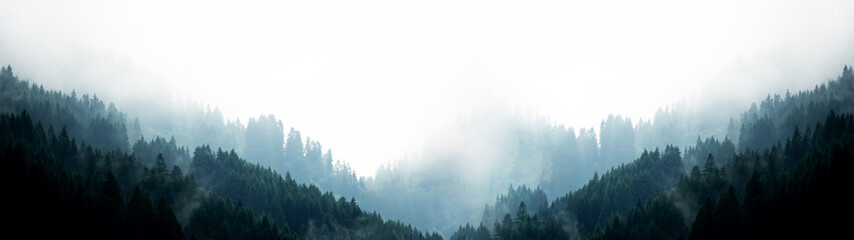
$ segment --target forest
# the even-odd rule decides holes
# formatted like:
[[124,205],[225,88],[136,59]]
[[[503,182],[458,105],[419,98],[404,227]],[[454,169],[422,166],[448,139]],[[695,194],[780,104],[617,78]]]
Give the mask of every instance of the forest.
[[[363,211],[356,201],[324,192],[312,184],[298,183],[287,173],[283,176],[267,167],[245,161],[233,151],[214,150],[208,145],[196,146],[192,153],[185,147],[159,137],[147,141],[141,137],[130,149],[123,115],[112,105],[108,108],[96,97],[78,96],[47,90],[17,79],[9,66],[4,66],[0,75],[3,96],[2,107],[5,113],[0,116],[0,145],[3,149],[2,160],[9,165],[3,168],[4,186],[10,189],[15,207],[3,217],[14,224],[9,228],[11,234],[23,234],[37,238],[158,239],[310,239],[339,238],[370,239],[441,239],[440,234],[420,231],[408,224],[383,219],[378,213]],[[39,231],[46,228],[52,231]]]
[[265,114],[244,122],[224,118],[220,110],[197,103],[176,103],[177,107],[143,112],[105,102],[96,95],[50,90],[34,82],[19,79],[8,64],[0,69],[0,158],[4,164],[2,183],[12,207],[4,217],[11,223],[10,234],[38,238],[155,239],[646,239],[694,239],[827,238],[843,234],[842,222],[828,217],[845,208],[842,189],[849,183],[842,175],[854,157],[854,68],[845,65],[837,78],[796,93],[770,94],[733,116],[712,116],[712,109],[664,108],[645,121],[612,114],[603,119],[598,129],[564,126],[520,112],[498,111],[475,112],[457,120],[437,133],[472,137],[427,143],[421,155],[401,158],[379,168],[373,177],[358,177],[347,161],[334,158],[332,151],[293,128],[286,130],[280,117]]

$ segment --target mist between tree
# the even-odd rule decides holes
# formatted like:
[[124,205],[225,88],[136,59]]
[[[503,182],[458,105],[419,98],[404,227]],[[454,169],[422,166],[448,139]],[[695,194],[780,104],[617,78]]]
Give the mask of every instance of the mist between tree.
[[[482,223],[493,235],[517,234],[515,224],[544,224],[542,230],[562,236],[599,236],[619,227],[619,219],[606,223],[611,214],[625,214],[635,199],[637,214],[643,214],[645,204],[666,209],[681,219],[668,226],[680,229],[692,224],[691,232],[670,232],[675,235],[698,234],[710,214],[732,214],[713,210],[712,203],[700,204],[700,200],[722,194],[716,209],[732,209],[734,195],[748,188],[749,171],[766,176],[765,181],[775,183],[789,181],[781,172],[799,170],[800,157],[808,147],[826,148],[828,144],[801,145],[801,127],[808,138],[829,141],[841,135],[830,133],[828,129],[845,127],[849,119],[833,112],[851,112],[850,97],[853,73],[847,65],[838,79],[815,86],[812,90],[770,95],[737,116],[708,118],[720,110],[678,106],[658,111],[653,119],[632,124],[632,119],[613,114],[602,120],[598,129],[565,127],[523,110],[512,112],[498,106],[459,116],[453,123],[434,133],[421,152],[380,167],[373,178],[358,177],[346,162],[335,160],[331,151],[292,128],[285,133],[282,122],[271,114],[249,119],[245,127],[238,122],[224,121],[221,113],[190,104],[183,107],[192,111],[153,111],[165,121],[134,119],[93,95],[50,91],[15,77],[10,66],[3,67],[4,112],[23,112],[18,116],[5,116],[12,137],[21,136],[66,162],[38,164],[70,164],[67,171],[80,176],[103,176],[105,186],[114,186],[111,173],[119,173],[119,189],[135,188],[128,201],[135,214],[163,214],[162,219],[173,215],[189,232],[227,236],[233,233],[209,233],[201,211],[261,211],[261,222],[248,228],[270,229],[270,234],[285,236],[371,236],[385,229],[423,234],[400,222],[412,224],[432,238],[430,231],[452,236],[453,231],[480,233],[470,225],[463,229],[447,223]],[[637,192],[610,205],[596,205],[583,199],[618,188],[622,194]],[[293,198],[300,196],[330,204],[302,209],[296,204],[314,204]],[[783,147],[787,156],[781,163],[772,156]],[[198,144],[192,154],[180,141]],[[338,220],[317,218],[329,210]],[[163,199],[154,208],[148,193]],[[154,133],[185,133],[165,139]],[[767,149],[771,151],[758,156],[750,149]],[[112,187],[108,195],[90,197],[101,198],[118,195]],[[692,188],[703,182],[712,184],[700,189]],[[793,131],[785,146],[780,143]],[[116,209],[123,209],[123,203],[117,200]],[[380,214],[393,221],[383,223]],[[286,193],[285,198],[266,198]],[[11,150],[7,154],[19,154],[21,150]],[[80,149],[73,139],[81,139]],[[362,216],[356,223],[351,217]],[[373,226],[366,230],[356,226]],[[205,196],[204,191],[218,194]]]

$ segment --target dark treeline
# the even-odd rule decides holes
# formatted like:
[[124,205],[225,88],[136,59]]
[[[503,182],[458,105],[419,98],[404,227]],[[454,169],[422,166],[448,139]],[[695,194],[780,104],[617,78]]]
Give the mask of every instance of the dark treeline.
[[675,186],[683,169],[679,149],[675,147],[669,147],[662,153],[658,150],[651,152],[645,152],[635,161],[616,168],[604,174],[600,177],[596,176],[582,188],[559,198],[552,203],[552,209],[554,213],[571,213],[577,222],[577,232],[584,234],[589,233],[599,224],[604,222],[613,215],[619,213],[632,206],[638,201],[653,197],[666,190]]
[[[844,208],[844,193],[838,190],[850,185],[839,173],[839,169],[846,169],[854,157],[850,149],[854,141],[854,116],[830,113],[824,121],[813,126],[811,134],[803,134],[796,130],[787,141],[786,145],[767,148],[761,153],[748,151],[739,154],[721,167],[717,167],[713,156],[709,156],[704,170],[694,167],[689,175],[683,176],[676,188],[664,195],[637,204],[625,214],[613,216],[606,224],[602,224],[590,237],[596,239],[675,239],[679,238],[698,239],[742,239],[771,238],[801,239],[840,236],[844,230],[842,223],[827,217]],[[683,214],[689,216],[685,222]]]
[[364,179],[359,179],[348,163],[333,159],[331,150],[322,148],[320,143],[301,136],[300,132],[292,128],[286,133],[282,120],[271,114],[249,119],[245,124],[238,119],[234,120],[225,119],[219,109],[206,107],[194,102],[187,101],[176,103],[160,103],[168,105],[153,108],[149,106],[129,107],[130,114],[136,118],[130,124],[128,135],[133,143],[141,139],[164,136],[187,147],[207,145],[214,149],[233,150],[249,162],[258,163],[280,173],[290,172],[295,180],[316,185],[326,191],[332,191],[340,196],[357,197],[364,191]]
[[[778,101],[764,101],[762,109],[777,109],[760,111],[753,107],[742,115],[739,142],[708,138],[687,149],[683,159],[677,147],[667,147],[664,152],[645,152],[636,160],[594,177],[583,187],[555,200],[547,211],[531,214],[522,201],[517,212],[529,212],[529,219],[507,214],[500,222],[483,222],[477,227],[468,224],[453,235],[454,239],[559,239],[567,237],[598,239],[696,239],[817,238],[843,235],[842,223],[828,217],[844,208],[842,188],[850,184],[839,173],[839,169],[847,169],[854,156],[850,149],[854,142],[854,116],[835,112],[851,113],[851,99],[854,94],[854,70],[846,66],[838,79],[816,88]],[[787,131],[786,136],[777,132]]]
[[134,141],[150,136],[171,136],[170,140],[190,146],[209,146],[213,149],[233,150],[248,161],[270,167],[274,171],[281,173],[290,172],[294,180],[316,185],[325,191],[332,191],[340,196],[355,197],[359,198],[365,188],[365,179],[359,179],[348,163],[333,159],[332,151],[328,148],[324,150],[319,142],[301,136],[300,132],[292,128],[286,134],[282,120],[271,114],[248,119],[245,126],[240,120],[226,120],[217,108],[212,109],[190,102],[176,108],[172,106],[166,107],[157,112],[137,110],[133,110],[140,120],[135,120],[132,129],[141,129],[137,137],[134,132],[129,133]]
[[[37,232],[43,237],[146,238],[302,238],[407,239],[440,238],[439,234],[423,232],[403,222],[456,239],[533,239],[589,238],[616,239],[735,238],[739,236],[810,237],[806,234],[832,222],[821,221],[802,222],[841,206],[832,190],[843,182],[833,170],[846,164],[842,159],[850,159],[852,103],[854,99],[854,70],[846,66],[838,79],[797,94],[771,95],[736,118],[708,115],[710,111],[688,111],[680,106],[657,112],[653,122],[640,120],[633,128],[632,119],[613,114],[602,121],[598,134],[591,128],[574,129],[522,114],[476,114],[447,129],[447,136],[470,136],[458,139],[444,139],[428,144],[420,155],[381,167],[374,178],[358,179],[347,163],[333,159],[331,151],[292,128],[286,132],[281,120],[270,114],[250,119],[246,124],[224,119],[218,109],[205,108],[193,103],[156,112],[133,111],[134,119],[94,96],[44,90],[41,86],[18,80],[8,65],[0,70],[1,158],[11,166],[4,177],[18,207],[8,219],[25,219],[17,230],[33,229],[32,222],[52,216],[40,224],[68,231]],[[792,233],[772,232],[781,225]],[[501,195],[508,185],[520,185]],[[494,205],[483,206],[497,195]],[[550,204],[546,194],[557,197]],[[392,220],[384,222],[377,212]]]
[[[158,136],[149,141],[140,138],[132,147],[133,154],[128,153],[127,131],[123,124],[108,124],[96,131],[79,129],[93,129],[92,124],[102,125],[104,109],[99,107],[62,111],[56,111],[57,106],[83,105],[83,100],[57,92],[49,92],[37,87],[24,87],[30,84],[12,75],[10,67],[3,67],[0,82],[2,87],[4,112],[21,109],[19,113],[0,115],[0,159],[9,167],[3,168],[3,187],[9,191],[12,209],[4,218],[13,224],[9,229],[24,236],[40,238],[157,239],[234,239],[348,238],[353,239],[440,239],[439,234],[423,232],[397,221],[383,221],[379,214],[365,212],[351,199],[337,198],[330,192],[323,193],[314,185],[299,184],[287,174],[285,178],[269,168],[246,162],[233,151],[212,150],[209,146],[196,147],[191,156],[186,148],[178,145],[174,139],[168,141]],[[108,139],[113,145],[98,141],[80,141],[74,137]],[[63,117],[74,119],[70,125],[53,126],[64,122]],[[106,112],[107,116],[125,116],[116,110],[113,114]],[[93,131],[101,135],[87,135],[87,131]]]
[[[468,222],[479,216],[483,204],[511,184],[538,185],[546,193],[557,196],[579,188],[597,171],[604,172],[612,167],[634,159],[639,149],[639,139],[646,139],[640,130],[632,128],[632,120],[618,115],[609,116],[601,122],[598,134],[591,128],[556,126],[537,120],[527,123],[524,116],[509,119],[494,126],[506,141],[498,143],[488,142],[482,145],[499,145],[507,150],[494,151],[490,149],[474,150],[475,156],[466,156],[457,150],[437,149],[413,160],[420,162],[431,162],[426,170],[412,171],[405,164],[397,163],[378,171],[375,179],[360,179],[346,162],[334,159],[331,149],[323,149],[320,143],[303,136],[295,129],[285,129],[282,120],[272,115],[263,115],[245,122],[225,119],[219,110],[188,101],[176,104],[159,101],[125,107],[132,119],[111,104],[106,107],[97,97],[66,95],[60,92],[47,91],[23,81],[16,81],[10,67],[5,67],[3,73],[2,112],[17,114],[26,109],[30,111],[31,116],[49,127],[66,126],[71,137],[100,149],[121,149],[136,154],[142,163],[152,164],[157,154],[163,154],[168,164],[176,164],[184,169],[189,168],[192,147],[205,145],[234,151],[249,162],[258,163],[280,173],[290,172],[295,181],[313,184],[322,190],[334,192],[337,196],[354,197],[359,200],[364,208],[381,212],[388,217],[412,223],[420,227],[449,234],[455,230],[447,222]],[[462,171],[445,176],[442,170],[449,160],[456,164],[473,159],[495,159],[491,162],[475,162],[469,166],[460,166]],[[459,199],[450,199],[443,197],[468,192],[473,188],[484,188],[468,198],[471,202],[461,203]],[[466,180],[468,172],[484,171],[477,181]],[[482,124],[485,119],[473,118],[472,123]],[[176,143],[174,149],[166,149],[172,141]]]
[[4,189],[8,189],[12,203],[11,213],[3,216],[14,225],[10,230],[38,238],[124,238],[143,239],[152,238],[181,239],[186,238],[173,210],[183,208],[198,191],[191,177],[183,175],[180,168],[175,167],[169,170],[162,158],[150,167],[137,164],[134,156],[116,150],[104,152],[85,144],[76,144],[63,127],[59,132],[46,131],[41,122],[34,123],[25,110],[19,115],[0,115],[0,145],[4,149],[1,158],[8,167],[3,168]]
[[164,138],[160,137],[156,137],[148,142],[143,138],[141,138],[134,143],[131,150],[140,162],[145,165],[153,165],[159,154],[169,166],[175,165],[185,169],[189,168],[191,159],[189,150],[186,147],[178,146],[174,138],[172,138],[168,141]]
[[[177,111],[165,106],[161,112],[133,110],[131,115],[138,116],[140,120],[134,122],[131,129],[141,129],[140,136],[170,136],[178,142],[234,150],[248,161],[270,167],[274,172],[289,172],[294,180],[316,185],[323,191],[333,191],[337,196],[356,197],[364,208],[380,212],[387,217],[411,223],[422,228],[450,235],[455,229],[446,223],[474,221],[469,216],[479,217],[484,203],[511,184],[540,185],[544,192],[558,195],[581,187],[596,171],[603,172],[616,165],[633,160],[637,148],[630,118],[613,115],[602,121],[598,135],[593,128],[575,129],[571,127],[554,126],[541,119],[526,123],[525,116],[499,117],[503,122],[494,123],[494,127],[506,142],[490,142],[486,139],[484,145],[500,145],[508,148],[497,152],[490,149],[472,150],[477,156],[465,156],[456,149],[445,149],[428,146],[430,150],[412,161],[430,163],[412,167],[399,161],[378,170],[374,178],[358,178],[348,163],[334,159],[331,149],[323,149],[320,143],[304,136],[298,130],[285,128],[282,120],[270,114],[248,119],[244,128],[240,121],[225,120],[217,108],[203,107],[194,103],[184,103]],[[473,161],[466,158],[494,160],[488,163],[478,160],[469,165],[460,165],[461,172],[440,171],[448,164]],[[482,188],[463,202],[459,199],[450,199],[442,196],[457,195],[472,188]],[[464,180],[471,171],[483,171],[476,181]],[[471,119],[475,124],[483,124],[483,118],[493,117],[488,114]],[[235,141],[224,141],[223,138],[235,138]],[[472,131],[472,136],[485,133]]]
[[19,81],[13,72],[11,66],[3,66],[0,70],[0,113],[20,113],[26,109],[31,117],[41,121],[46,130],[58,131],[60,127],[66,127],[68,135],[77,141],[84,141],[88,144],[106,151],[115,149],[128,150],[129,143],[126,126],[126,115],[118,110],[112,103],[107,105],[95,95],[90,96],[86,94],[79,96],[73,91],[69,94],[56,91],[45,90],[41,85],[32,84],[26,81]]
[[514,188],[511,186],[506,194],[502,194],[497,197],[494,205],[492,206],[487,205],[484,210],[482,219],[482,222],[489,223],[493,223],[499,221],[507,214],[511,214],[511,217],[516,217],[515,213],[518,208],[523,202],[526,203],[526,208],[527,212],[536,213],[547,210],[548,206],[548,200],[546,194],[539,188],[535,189],[531,189],[524,185]]
[[[314,185],[297,184],[288,172],[284,178],[276,172],[256,164],[251,164],[238,157],[234,151],[226,152],[221,150],[213,151],[207,146],[201,146],[194,151],[191,171],[199,183],[203,188],[219,194],[228,199],[238,199],[238,204],[263,213],[274,221],[283,223],[285,229],[298,235],[314,239],[348,238],[363,239],[433,239],[442,238],[437,234],[423,233],[409,225],[396,221],[383,221],[378,213],[367,213],[360,209],[353,197],[349,201],[342,197],[337,198],[330,192],[323,193]],[[204,217],[199,221],[208,221]]]
[[783,97],[777,94],[773,96],[769,95],[760,103],[758,108],[754,103],[749,109],[740,116],[740,128],[733,127],[728,131],[737,132],[730,135],[739,140],[739,150],[760,150],[777,144],[782,139],[786,139],[797,127],[803,131],[805,127],[812,125],[823,120],[826,115],[831,111],[839,113],[850,113],[854,111],[854,84],[854,71],[851,67],[845,66],[841,76],[836,80],[821,84],[810,91],[803,91],[793,94],[787,91]]

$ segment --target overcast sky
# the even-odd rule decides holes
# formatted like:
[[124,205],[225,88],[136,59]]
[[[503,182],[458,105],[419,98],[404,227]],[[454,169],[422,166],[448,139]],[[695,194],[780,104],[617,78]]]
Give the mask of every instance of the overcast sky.
[[594,127],[611,112],[646,119],[658,108],[685,98],[704,99],[738,97],[752,100],[767,93],[804,89],[837,76],[845,64],[854,64],[854,1],[707,1],[698,4],[693,1],[481,1],[459,0],[435,1],[370,0],[314,1],[14,1],[0,0],[0,64],[11,64],[18,75],[54,89],[93,92],[118,102],[166,93],[188,96],[221,109],[227,117],[243,119],[268,112],[333,150],[335,157],[352,163],[360,175],[372,175],[377,166],[416,150],[429,132],[451,122],[459,114],[483,107],[525,108],[563,124],[579,127]]

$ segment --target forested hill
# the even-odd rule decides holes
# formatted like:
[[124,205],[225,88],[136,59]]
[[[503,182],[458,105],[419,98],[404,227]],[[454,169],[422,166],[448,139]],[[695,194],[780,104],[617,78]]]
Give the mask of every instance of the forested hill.
[[[765,99],[758,110],[754,105],[742,115],[739,142],[708,138],[687,149],[683,159],[677,147],[667,147],[662,155],[658,150],[643,153],[637,160],[596,176],[580,189],[560,197],[552,203],[548,211],[527,211],[531,207],[523,202],[512,212],[492,222],[482,222],[479,227],[469,224],[460,227],[451,239],[563,239],[567,237],[597,239],[743,239],[770,238],[801,239],[844,236],[843,222],[828,217],[847,208],[843,189],[851,185],[851,180],[842,176],[841,170],[850,168],[850,160],[854,158],[854,118],[851,114],[854,96],[854,69],[846,66],[838,79],[819,86],[813,91],[806,91],[774,100]],[[702,156],[702,161],[693,160]],[[691,170],[684,171],[683,165]]]
[[11,66],[3,66],[0,70],[0,113],[19,113],[26,110],[32,118],[41,122],[44,127],[55,132],[59,131],[59,128],[65,127],[70,137],[79,142],[83,141],[95,147],[105,150],[112,150],[117,149],[127,151],[129,143],[126,126],[126,115],[118,110],[111,102],[108,106],[95,95],[90,96],[86,94],[79,96],[73,90],[69,95],[58,91],[46,90],[40,85],[19,80],[14,76]]
[[788,137],[790,133],[794,131],[797,126],[802,131],[807,127],[824,120],[829,112],[834,111],[839,114],[848,113],[854,113],[854,73],[854,67],[845,66],[841,75],[835,80],[815,86],[813,90],[803,91],[793,94],[787,91],[783,96],[777,94],[768,96],[758,106],[754,104],[740,116],[740,127],[732,130],[731,138],[738,139],[739,150],[745,150],[749,149],[760,150],[771,146]]
[[[399,162],[380,169],[374,179],[358,179],[348,165],[332,159],[332,152],[293,129],[286,132],[280,119],[270,115],[250,119],[245,128],[240,122],[224,121],[219,111],[190,106],[190,113],[163,112],[155,117],[130,120],[127,114],[93,95],[57,92],[17,78],[8,65],[0,69],[0,157],[9,167],[3,169],[4,184],[16,208],[5,216],[17,224],[10,229],[47,238],[269,238],[433,239],[442,237],[397,221],[384,221],[380,215],[362,209],[380,210],[386,218],[401,220],[431,231],[456,232],[451,238],[553,239],[570,237],[612,239],[730,238],[768,236],[809,238],[823,226],[838,227],[820,214],[841,209],[839,190],[849,182],[839,176],[838,169],[847,167],[851,154],[854,103],[854,70],[846,65],[837,79],[794,94],[770,95],[724,125],[696,127],[701,116],[684,117],[675,109],[657,115],[654,123],[640,121],[633,129],[631,119],[613,115],[603,120],[598,137],[593,129],[554,126],[543,120],[497,114],[472,117],[450,133],[473,136],[462,149],[451,141],[428,147],[419,159]],[[491,207],[483,205],[510,183],[508,194],[499,196]],[[726,135],[700,135],[695,133],[717,132],[726,128]],[[684,148],[687,135],[697,141]],[[549,204],[546,194],[558,197]],[[57,231],[37,231],[46,227]]]
[[314,185],[299,184],[287,174],[283,177],[269,168],[246,162],[233,151],[213,150],[207,146],[195,147],[191,158],[187,149],[177,145],[176,141],[156,137],[149,141],[139,140],[133,146],[133,154],[128,152],[127,130],[124,126],[124,115],[111,105],[107,109],[98,98],[78,97],[44,89],[17,79],[8,65],[0,70],[0,90],[2,94],[0,124],[0,158],[7,167],[2,168],[2,187],[8,191],[10,211],[2,217],[11,224],[7,229],[11,235],[38,238],[153,239],[329,239],[440,239],[439,234],[423,232],[397,221],[383,221],[379,214],[364,212],[353,199],[336,198],[331,192],[323,193]]
[[[240,120],[226,120],[217,108],[204,107],[197,103],[189,102],[166,106],[161,101],[143,102],[122,109],[131,109],[131,113],[120,111],[113,103],[106,103],[96,95],[83,94],[79,97],[76,91],[68,93],[46,89],[37,83],[18,79],[14,74],[11,66],[3,66],[0,70],[0,113],[18,114],[25,110],[37,122],[41,122],[46,128],[53,127],[54,133],[64,126],[70,137],[78,143],[83,142],[105,151],[116,149],[136,153],[139,142],[149,142],[161,151],[167,144],[176,143],[179,149],[205,145],[236,151],[247,161],[260,164],[280,173],[291,171],[295,180],[316,185],[327,191],[332,191],[341,196],[359,196],[364,188],[364,182],[360,181],[348,163],[334,160],[331,149],[324,149],[319,142],[303,137],[297,129],[287,129],[287,135],[280,119],[273,115],[264,115],[249,119],[244,126]],[[167,159],[170,164],[174,161],[184,168],[189,167],[189,152]],[[152,162],[154,156],[147,156],[141,160],[148,163]],[[136,154],[149,154],[144,151]]]

